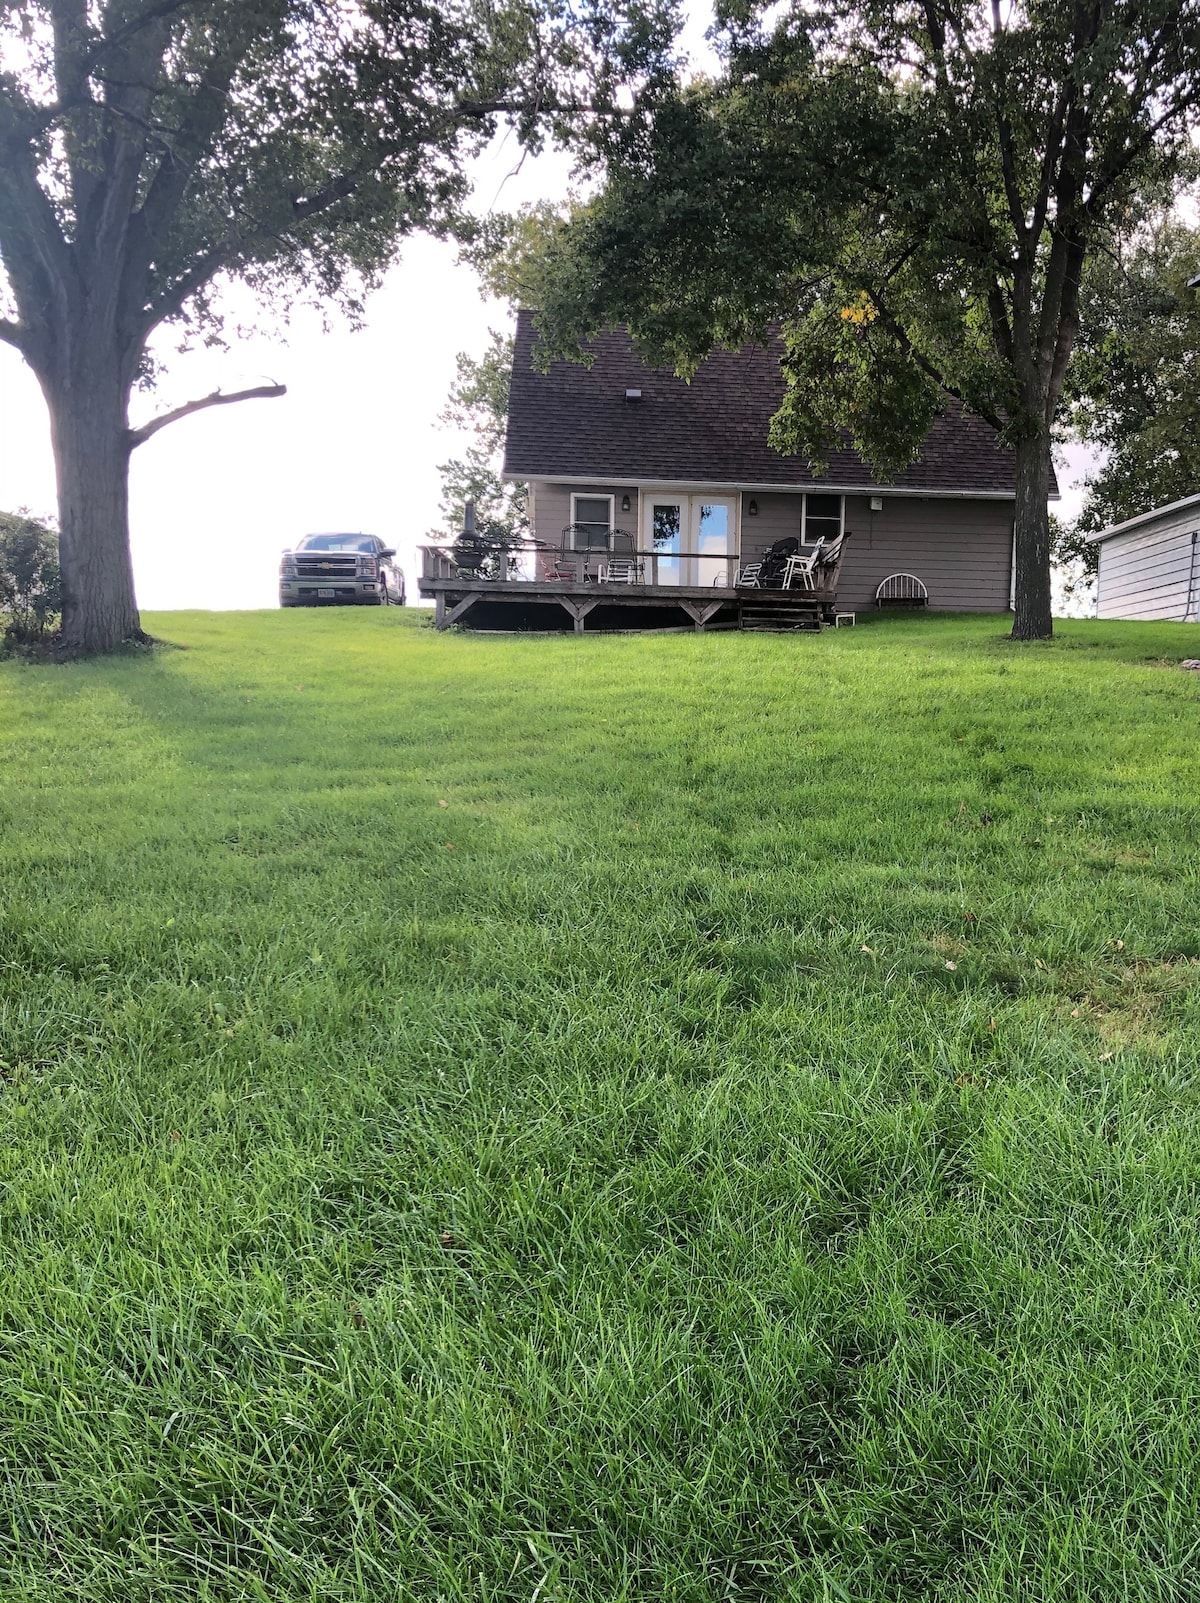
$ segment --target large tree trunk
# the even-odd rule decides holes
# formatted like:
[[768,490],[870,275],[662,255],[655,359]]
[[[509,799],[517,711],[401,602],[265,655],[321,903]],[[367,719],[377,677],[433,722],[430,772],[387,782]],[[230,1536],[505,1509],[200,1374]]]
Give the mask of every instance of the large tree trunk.
[[1050,552],[1048,502],[1051,467],[1051,444],[1048,431],[1020,441],[1016,448],[1016,482],[1014,560],[1014,618],[1012,638],[1019,640],[1049,639],[1052,635]]
[[117,358],[91,352],[90,359],[73,364],[73,370],[44,384],[49,405],[57,476],[63,606],[62,645],[68,655],[108,652],[129,640],[144,640],[134,592],[128,525],[128,481],[130,454],[127,420],[127,391]]

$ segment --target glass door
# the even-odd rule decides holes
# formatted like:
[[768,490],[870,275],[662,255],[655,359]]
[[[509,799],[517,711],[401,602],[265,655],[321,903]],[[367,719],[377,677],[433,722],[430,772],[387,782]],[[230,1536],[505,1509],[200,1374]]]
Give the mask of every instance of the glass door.
[[734,500],[693,496],[691,500],[692,550],[694,554],[689,564],[689,576],[682,582],[707,587],[732,581],[731,560],[736,557],[736,517]]
[[676,586],[681,585],[683,536],[687,520],[687,498],[664,498],[652,497],[647,501],[646,516],[645,547],[649,554],[644,559],[647,568],[646,577],[650,583]]
[[728,580],[737,554],[736,502],[730,497],[697,495],[648,494],[644,498],[643,548],[647,582],[660,585],[708,588]]

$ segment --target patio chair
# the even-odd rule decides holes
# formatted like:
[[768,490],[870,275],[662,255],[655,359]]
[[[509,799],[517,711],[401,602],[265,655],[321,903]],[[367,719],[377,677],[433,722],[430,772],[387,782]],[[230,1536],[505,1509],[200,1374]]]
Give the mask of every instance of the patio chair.
[[576,583],[578,579],[578,564],[572,559],[559,555],[548,559],[543,569],[543,582],[553,582]]
[[599,582],[630,584],[638,584],[642,582],[642,565],[640,561],[627,557],[614,557],[601,567],[597,577]]
[[787,560],[800,552],[800,540],[793,536],[788,536],[774,542],[763,555],[759,568],[757,579],[757,588],[779,588],[783,586]]
[[814,589],[814,571],[822,559],[823,541],[819,540],[816,545],[809,553],[796,553],[786,558],[783,577],[783,588]]
[[734,581],[736,587],[758,588],[763,562],[759,560],[744,565],[738,570]]

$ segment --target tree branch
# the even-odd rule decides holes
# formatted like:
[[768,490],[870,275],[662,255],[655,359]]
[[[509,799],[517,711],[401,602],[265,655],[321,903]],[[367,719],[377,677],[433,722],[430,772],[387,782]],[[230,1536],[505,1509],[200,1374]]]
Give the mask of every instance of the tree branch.
[[187,300],[210,282],[232,256],[235,249],[234,242],[226,242],[205,255],[169,290],[160,295],[144,313],[142,321],[143,335],[147,336],[160,324],[179,314]]
[[208,396],[188,403],[165,414],[136,429],[128,431],[127,440],[130,450],[135,449],[167,426],[188,416],[205,409],[237,403],[249,399],[282,397],[287,393],[286,386],[277,384],[259,386],[227,394],[218,390]]
[[339,201],[352,195],[358,187],[358,179],[350,174],[343,174],[309,197],[298,198],[292,202],[292,210],[296,220],[304,220],[321,214]]
[[21,323],[5,319],[0,319],[0,342],[7,343],[24,353],[27,331]]

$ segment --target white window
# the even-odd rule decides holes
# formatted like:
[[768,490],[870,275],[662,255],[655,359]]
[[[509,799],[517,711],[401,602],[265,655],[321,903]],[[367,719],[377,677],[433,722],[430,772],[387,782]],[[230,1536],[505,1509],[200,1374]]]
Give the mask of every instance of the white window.
[[844,509],[844,497],[837,495],[805,494],[804,501],[802,544],[811,546],[822,540],[827,546],[842,534]]
[[578,551],[608,551],[614,520],[614,496],[608,495],[571,494],[571,521],[572,549]]

